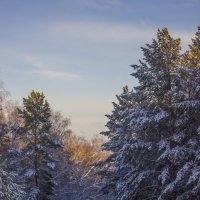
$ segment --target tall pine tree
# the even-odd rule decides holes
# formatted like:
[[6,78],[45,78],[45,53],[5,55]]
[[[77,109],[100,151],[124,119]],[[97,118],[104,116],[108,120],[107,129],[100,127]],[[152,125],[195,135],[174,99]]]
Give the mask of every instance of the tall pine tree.
[[[192,39],[192,43],[193,44],[189,45],[190,50],[186,51],[184,55],[184,63],[188,65],[180,67],[176,70],[177,76],[174,85],[174,93],[173,98],[174,100],[171,106],[172,111],[173,110],[175,118],[174,129],[174,133],[170,139],[166,140],[164,147],[165,150],[161,156],[160,155],[161,160],[170,162],[174,163],[176,171],[174,179],[170,179],[170,174],[166,173],[170,170],[166,170],[163,174],[163,180],[165,183],[165,188],[160,196],[160,199],[168,199],[172,196],[177,199],[181,200],[200,199],[200,161],[199,157],[200,147],[200,137],[199,133],[200,121],[199,117],[200,109],[200,70],[199,66],[200,56],[199,51],[200,53],[200,33],[199,27],[194,39]],[[174,144],[170,149],[169,141]]]
[[43,93],[32,91],[28,98],[23,98],[24,109],[19,111],[20,116],[24,121],[24,126],[22,127],[23,135],[23,162],[24,168],[23,170],[29,196],[28,199],[49,200],[52,194],[53,196],[53,189],[55,184],[53,180],[52,172],[55,166],[55,162],[53,154],[55,148],[59,147],[58,141],[53,138],[49,132],[51,125],[50,120],[51,112],[50,107]]
[[[139,79],[139,86],[135,87],[134,99],[137,103],[137,108],[132,110],[130,114],[131,121],[130,125],[134,135],[133,152],[134,158],[132,158],[134,165],[134,171],[129,183],[125,189],[125,193],[124,198],[141,198],[155,199],[156,197],[162,189],[162,185],[159,181],[158,176],[163,167],[162,163],[159,159],[160,150],[158,144],[159,142],[163,140],[166,136],[170,138],[173,134],[174,118],[174,113],[170,107],[173,101],[172,94],[172,90],[173,80],[175,79],[174,70],[179,66],[180,60],[180,39],[173,39],[166,28],[157,31],[157,39],[153,39],[152,43],[145,46],[142,50],[144,54],[144,61],[140,61],[140,65],[132,65],[135,71],[132,75]],[[169,163],[169,173],[171,178],[175,179],[175,169],[173,163]],[[130,193],[129,188],[133,188]],[[171,142],[170,145],[174,145]]]
[[[140,60],[140,65],[133,65],[134,71],[133,76],[138,79],[139,84],[134,90],[131,95],[132,101],[134,105],[131,110],[128,107],[128,114],[125,119],[129,121],[128,127],[131,137],[117,153],[118,158],[113,166],[120,164],[118,174],[123,171],[126,172],[117,181],[118,199],[130,200],[135,199],[156,199],[164,188],[158,178],[164,167],[159,158],[160,153],[159,144],[167,134],[170,138],[173,133],[174,115],[170,107],[173,101],[172,94],[172,86],[176,76],[174,71],[180,63],[180,39],[173,39],[166,28],[162,29],[157,31],[157,37],[151,44],[147,44],[142,50],[144,55],[143,61]],[[174,180],[176,171],[173,167],[173,163],[169,163],[170,175]],[[123,170],[128,167],[129,170]]]
[[[199,116],[200,110],[200,70],[199,66],[200,54],[200,39],[199,28],[188,50],[183,56],[180,53],[180,39],[173,39],[166,28],[157,31],[157,39],[153,39],[152,43],[143,48],[144,58],[139,65],[133,65],[134,71],[133,76],[138,79],[139,84],[130,95],[132,104],[132,108],[124,108],[128,114],[122,115],[121,121],[127,121],[129,124],[121,124],[122,129],[126,128],[126,132],[121,133],[125,136],[117,136],[117,123],[113,123],[112,118],[109,118],[112,125],[108,132],[110,136],[114,135],[119,138],[124,138],[128,131],[132,137],[128,140],[116,151],[111,148],[109,150],[113,151],[115,159],[112,165],[115,169],[118,166],[117,170],[114,170],[112,176],[117,178],[114,184],[118,199],[129,200],[139,199],[178,200],[200,199],[200,159],[199,155],[200,149],[200,120]],[[121,110],[115,109],[115,117],[119,116]],[[112,140],[117,142],[111,137],[110,141],[106,144],[112,144]],[[128,171],[123,169],[129,169]]]
[[119,184],[120,180],[120,178],[129,168],[127,167],[122,170],[120,169],[122,168],[121,164],[122,160],[119,157],[119,152],[123,151],[124,146],[128,143],[131,137],[131,135],[130,131],[128,127],[128,123],[129,123],[127,118],[129,109],[131,109],[132,108],[131,93],[128,88],[128,86],[124,86],[126,87],[123,87],[123,93],[120,95],[116,95],[116,97],[118,101],[118,103],[113,102],[113,104],[114,110],[113,110],[111,115],[106,115],[106,116],[109,120],[106,125],[108,129],[107,131],[101,132],[101,134],[108,137],[109,139],[110,140],[103,145],[104,150],[112,152],[112,153],[105,161],[101,162],[101,165],[104,165],[104,170],[102,170],[101,174],[104,174],[105,184],[104,182],[103,187],[102,189],[103,193],[108,193],[108,192],[112,193],[113,196],[117,195],[117,189],[122,184]]

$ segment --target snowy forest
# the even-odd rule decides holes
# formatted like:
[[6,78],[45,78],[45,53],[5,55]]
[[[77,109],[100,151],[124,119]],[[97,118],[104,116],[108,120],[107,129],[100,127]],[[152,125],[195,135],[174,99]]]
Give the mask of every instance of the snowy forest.
[[107,119],[106,130],[102,132],[91,140],[86,139],[77,135],[70,129],[71,119],[64,117],[62,113],[54,111],[43,93],[33,90],[23,98],[23,105],[18,106],[8,101],[9,92],[1,83],[0,99],[0,199],[5,200],[139,200],[200,200],[200,26],[199,26],[186,51],[181,51],[181,39],[172,37],[167,28],[159,29],[154,39],[142,47],[143,57],[135,64],[131,65],[132,71],[131,76],[139,82],[136,86],[124,86],[122,93],[116,95],[117,101],[113,103],[112,113],[106,115]]

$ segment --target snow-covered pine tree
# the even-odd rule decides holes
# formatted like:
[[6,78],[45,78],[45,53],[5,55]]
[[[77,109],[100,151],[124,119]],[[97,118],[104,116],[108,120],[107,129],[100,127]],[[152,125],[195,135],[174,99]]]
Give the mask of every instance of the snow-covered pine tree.
[[53,180],[52,172],[55,166],[54,153],[54,149],[60,146],[59,142],[53,138],[49,132],[51,125],[50,120],[51,112],[50,107],[43,93],[32,91],[28,98],[23,98],[24,109],[22,110],[19,109],[19,113],[20,117],[24,120],[24,126],[22,127],[23,135],[23,149],[22,147],[23,155],[23,162],[24,170],[23,168],[24,176],[26,181],[27,189],[28,195],[29,193],[28,199],[49,200],[53,194],[53,190],[55,184]]
[[1,165],[0,167],[0,199],[3,200],[23,200],[25,194],[21,185],[20,185],[15,182],[16,180],[16,174],[13,172],[8,172],[3,169]]
[[[174,122],[173,115],[169,107],[171,106],[172,100],[171,96],[172,84],[172,79],[174,79],[173,72],[179,64],[180,60],[180,39],[173,39],[166,28],[157,31],[157,39],[153,39],[152,44],[148,44],[142,49],[144,56],[143,61],[140,61],[140,65],[132,65],[135,71],[132,75],[139,80],[139,86],[135,87],[135,92],[132,94],[137,107],[130,111],[130,129],[132,130],[134,141],[131,146],[131,153],[121,155],[121,157],[132,156],[132,171],[127,175],[128,179],[122,190],[122,199],[156,199],[162,187],[160,189],[160,184],[158,180],[158,176],[163,167],[162,162],[158,160],[159,152],[158,144],[160,140],[168,134],[172,135],[172,127]],[[170,163],[170,175],[173,176],[174,172],[173,166]]]
[[[200,110],[200,67],[199,69],[200,51],[200,30],[198,27],[198,32],[196,33],[196,37],[192,40],[192,44],[190,46],[190,50],[186,52],[184,59],[186,59],[183,63],[189,64],[186,66],[180,67],[176,69],[176,77],[174,80],[172,90],[172,97],[173,101],[171,104],[170,108],[173,112],[174,117],[173,130],[171,137],[166,135],[160,146],[164,150],[159,159],[159,160],[163,162],[165,170],[161,173],[160,177],[164,187],[159,197],[159,200],[165,199],[169,200],[173,199],[180,200],[200,199],[200,159],[199,155],[200,151],[200,120],[199,116]],[[173,178],[170,173],[170,172],[171,168],[174,172]]]
[[4,125],[6,124],[1,124],[0,127],[0,199],[3,200],[21,200],[24,198],[25,194],[23,191],[23,186],[18,184],[17,181],[18,176],[17,175],[14,171],[12,171],[7,168],[7,164],[6,159],[7,161],[7,156],[9,156],[9,139],[8,135],[9,129]]
[[[172,103],[172,86],[173,82],[176,78],[174,71],[180,62],[180,39],[173,39],[166,28],[157,31],[157,39],[153,39],[152,44],[147,44],[145,48],[142,48],[144,55],[143,61],[140,60],[140,65],[133,65],[134,70],[133,76],[138,79],[139,85],[135,88],[131,95],[134,105],[131,110],[128,108],[129,117],[126,116],[126,121],[129,120],[128,129],[132,138],[123,145],[122,150],[117,152],[117,158],[116,160],[119,164],[121,169],[130,168],[123,176],[119,177],[116,184],[118,193],[118,199],[128,200],[139,199],[148,199],[150,200],[157,199],[164,186],[159,181],[158,177],[163,170],[164,172],[165,165],[158,159],[160,154],[159,145],[160,141],[164,138],[172,136],[173,132],[174,117],[170,107]],[[169,173],[172,179],[175,179],[175,172],[173,168],[173,163],[168,163],[169,167]]]
[[128,86],[124,86],[126,87],[123,87],[123,93],[120,95],[116,95],[116,97],[118,101],[118,103],[113,102],[113,104],[114,110],[113,110],[111,115],[106,115],[106,116],[109,120],[106,125],[108,129],[107,131],[101,132],[101,134],[108,137],[109,141],[104,144],[103,147],[104,150],[112,152],[112,154],[104,161],[100,163],[100,164],[104,166],[104,170],[101,171],[101,175],[104,177],[104,181],[105,181],[102,188],[103,193],[108,193],[108,192],[115,196],[116,194],[117,196],[117,190],[116,188],[120,185],[118,181],[122,175],[123,177],[124,171],[130,170],[127,167],[122,169],[120,165],[120,161],[118,160],[117,162],[117,160],[119,153],[128,142],[129,141],[131,136],[130,131],[128,128],[128,122],[127,118],[129,109],[131,109],[133,105],[132,106],[131,95],[130,97],[131,92],[129,91]]
[[[180,39],[174,40],[169,34],[166,28],[158,31],[157,38],[151,45],[148,44],[146,48],[142,48],[145,57],[144,62],[140,61],[140,65],[134,65],[133,68],[137,71],[132,74],[139,80],[139,86],[134,88],[135,90],[132,95],[135,107],[130,112],[130,122],[129,126],[133,133],[133,138],[129,147],[125,146],[125,151],[119,151],[118,156],[121,160],[125,160],[124,165],[132,166],[131,170],[121,179],[127,180],[119,188],[118,195],[118,199],[130,200],[137,199],[181,200],[200,199],[200,161],[199,163],[200,142],[199,129],[200,125],[199,115],[200,109],[200,81],[199,58],[199,28],[187,54],[190,55],[184,63],[189,63],[189,66],[180,66]],[[119,177],[118,182],[121,182]]]

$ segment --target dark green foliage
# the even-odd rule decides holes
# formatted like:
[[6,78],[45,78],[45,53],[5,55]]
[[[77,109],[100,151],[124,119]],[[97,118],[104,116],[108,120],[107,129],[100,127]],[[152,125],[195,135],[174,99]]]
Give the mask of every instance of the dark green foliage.
[[[200,74],[198,65],[199,39],[199,31],[196,35],[196,38],[192,40],[191,50],[187,55],[193,55],[197,61],[193,62],[189,61],[184,63],[193,63],[193,65],[185,66],[181,66],[182,60],[182,56],[180,53],[180,39],[173,39],[166,28],[157,31],[157,38],[153,40],[151,44],[147,44],[142,50],[145,58],[137,65],[132,65],[134,71],[133,76],[138,79],[139,85],[126,97],[131,103],[131,107],[125,105],[121,111],[121,102],[114,104],[114,109],[113,114],[109,116],[108,129],[107,133],[109,140],[104,146],[113,153],[105,162],[111,170],[111,173],[108,169],[109,178],[106,180],[112,180],[112,189],[117,195],[116,199],[126,200],[145,199],[152,200],[156,199],[163,200],[177,200],[194,199],[199,196],[200,169],[199,156],[200,137],[199,136],[200,122],[199,118],[200,106]],[[112,119],[120,119],[120,127],[118,121]],[[120,141],[119,143],[116,149],[116,141]],[[118,135],[119,129],[123,131]]]
[[35,198],[41,200],[48,200],[53,194],[54,184],[52,173],[54,169],[55,165],[55,161],[53,157],[54,151],[55,148],[60,147],[60,144],[56,138],[53,138],[49,132],[51,125],[50,116],[51,118],[51,112],[50,107],[48,103],[45,99],[45,97],[43,93],[32,91],[29,97],[23,99],[24,106],[24,110],[19,110],[20,117],[24,119],[24,125],[22,129],[24,133],[23,138],[23,162],[24,166],[23,170],[25,179],[27,183],[30,199]]

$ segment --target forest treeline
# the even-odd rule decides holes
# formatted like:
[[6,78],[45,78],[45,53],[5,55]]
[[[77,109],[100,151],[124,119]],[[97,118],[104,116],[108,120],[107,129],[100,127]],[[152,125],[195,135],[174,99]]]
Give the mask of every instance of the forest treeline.
[[116,96],[118,101],[113,103],[113,110],[111,114],[107,115],[108,121],[106,125],[107,130],[100,134],[108,137],[106,141],[98,137],[89,142],[69,131],[70,119],[63,117],[61,113],[52,111],[43,93],[32,91],[28,97],[23,99],[23,106],[4,106],[6,94],[5,90],[1,90],[1,99],[0,166],[0,198],[7,200],[22,199],[39,200],[74,200],[100,199],[105,200],[194,200],[200,199],[200,28],[199,26],[186,52],[181,52],[181,39],[172,37],[166,27],[158,31],[155,39],[144,47],[142,47],[143,57],[138,64],[132,65],[133,71],[131,75],[138,80],[138,85],[130,89],[126,85],[123,89],[122,94]]
[[23,105],[20,107],[6,100],[8,93],[1,83],[0,98],[1,102],[0,121],[0,199],[5,200],[26,200],[24,199],[34,200],[38,199],[43,200],[53,199],[57,200],[72,199],[87,199],[89,196],[96,195],[99,188],[99,179],[98,175],[94,173],[97,168],[93,164],[106,158],[106,153],[101,150],[101,146],[105,140],[101,137],[95,135],[93,139],[89,140],[75,134],[69,128],[71,123],[69,118],[63,117],[61,112],[56,112],[51,109],[43,93],[32,91],[28,97],[23,99]]

